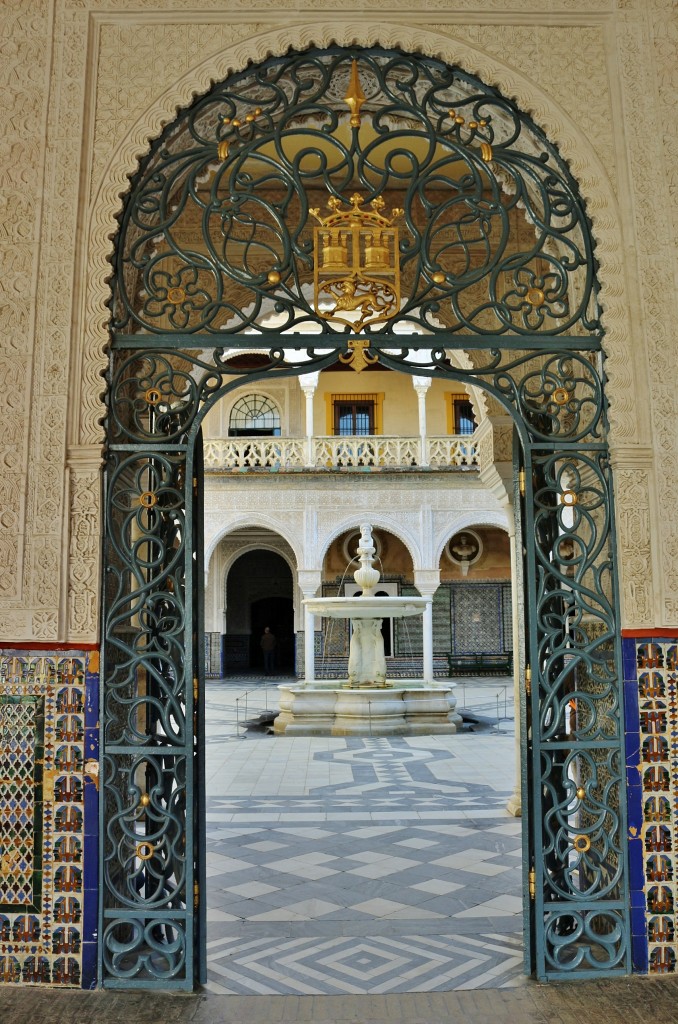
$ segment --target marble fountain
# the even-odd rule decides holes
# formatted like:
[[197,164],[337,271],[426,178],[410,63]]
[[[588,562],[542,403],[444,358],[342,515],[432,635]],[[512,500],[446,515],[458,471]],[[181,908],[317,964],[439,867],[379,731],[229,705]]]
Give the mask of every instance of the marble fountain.
[[381,625],[384,618],[422,615],[431,597],[374,596],[381,575],[374,564],[375,548],[370,524],[362,524],[357,554],[361,564],[352,576],[362,591],[362,595],[312,598],[304,601],[305,610],[321,617],[350,619],[352,627],[349,649],[347,680],[308,680],[280,686],[280,711],[274,722],[274,734],[296,735],[371,736],[455,733],[462,720],[456,712],[455,684],[447,682],[435,686],[431,680],[388,680]]

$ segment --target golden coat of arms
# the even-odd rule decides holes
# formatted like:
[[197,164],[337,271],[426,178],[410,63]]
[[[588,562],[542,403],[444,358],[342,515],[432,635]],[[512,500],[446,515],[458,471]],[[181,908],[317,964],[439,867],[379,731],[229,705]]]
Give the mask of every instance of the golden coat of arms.
[[360,333],[366,325],[384,322],[396,315],[400,307],[400,279],[398,229],[392,224],[404,211],[394,208],[390,220],[381,214],[385,204],[383,198],[377,197],[370,204],[371,210],[362,209],[363,197],[356,193],[350,197],[350,209],[342,209],[342,200],[333,196],[328,202],[331,213],[323,219],[318,208],[309,210],[321,226],[314,228],[314,307],[317,314],[324,319],[348,325],[354,333]]

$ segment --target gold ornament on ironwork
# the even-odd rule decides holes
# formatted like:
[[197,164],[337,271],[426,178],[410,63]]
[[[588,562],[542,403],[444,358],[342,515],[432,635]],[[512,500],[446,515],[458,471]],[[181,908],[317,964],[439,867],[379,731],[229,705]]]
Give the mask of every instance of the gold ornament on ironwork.
[[155,847],[153,843],[146,841],[137,843],[136,848],[136,856],[142,861],[146,861],[152,858],[155,852]]
[[144,509],[149,509],[155,506],[158,500],[157,495],[151,491],[141,492],[139,499],[139,503]]
[[563,491],[561,496],[562,504],[568,507],[572,507],[576,505],[579,499],[577,493],[570,489]]
[[[477,120],[472,120],[467,123],[464,117],[458,114],[454,109],[449,109],[448,115],[459,129],[465,127],[474,133],[479,128],[484,128],[488,126],[488,121],[484,119]],[[489,164],[493,158],[493,151],[490,143],[480,140],[480,152],[482,161]],[[469,138],[467,142],[472,141]]]
[[393,208],[390,219],[381,214],[386,202],[379,196],[370,202],[371,210],[363,209],[364,198],[356,192],[350,198],[350,210],[342,209],[343,200],[334,196],[327,202],[332,213],[323,219],[318,208],[309,211],[322,225],[314,229],[314,305],[316,313],[323,319],[347,325],[354,333],[360,333],[367,324],[381,323],[393,318],[400,309],[400,276],[398,231],[393,222],[404,213],[401,209]]
[[554,402],[559,406],[565,406],[571,399],[573,394],[569,390],[563,387],[558,387],[554,389],[552,396]]
[[227,116],[221,118],[221,123],[225,128],[228,135],[220,140],[217,145],[217,153],[219,160],[224,161],[228,159],[231,145],[240,140],[239,128],[252,124],[263,112],[261,107],[256,107],[253,112],[248,112],[242,121],[239,117],[231,118]]
[[536,287],[532,287],[528,289],[526,296],[528,302],[535,308],[542,306],[545,300],[545,295],[542,289]]
[[353,58],[351,70],[351,75],[347,92],[344,99],[351,112],[350,125],[355,128],[360,127],[361,123],[360,111],[366,100],[360,81],[358,70],[357,60]]
[[581,834],[575,836],[573,840],[573,846],[576,851],[580,853],[585,853],[589,851],[591,847],[591,843],[590,839],[587,835]]
[[368,340],[358,339],[354,339],[348,341],[348,352],[340,354],[339,360],[351,366],[356,372],[360,372],[369,365],[372,365],[378,361],[378,356],[368,351],[370,343]]
[[167,293],[167,297],[170,302],[175,305],[181,304],[186,298],[186,291],[181,287],[171,287]]

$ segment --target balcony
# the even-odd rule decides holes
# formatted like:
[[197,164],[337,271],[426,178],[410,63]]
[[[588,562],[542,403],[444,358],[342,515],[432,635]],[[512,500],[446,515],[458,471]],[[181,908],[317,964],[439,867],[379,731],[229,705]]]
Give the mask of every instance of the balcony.
[[206,439],[204,443],[204,470],[212,473],[266,469],[280,471],[365,469],[380,470],[433,469],[441,471],[479,469],[478,449],[472,436],[449,436],[411,437],[367,436],[324,436],[309,438],[262,437]]

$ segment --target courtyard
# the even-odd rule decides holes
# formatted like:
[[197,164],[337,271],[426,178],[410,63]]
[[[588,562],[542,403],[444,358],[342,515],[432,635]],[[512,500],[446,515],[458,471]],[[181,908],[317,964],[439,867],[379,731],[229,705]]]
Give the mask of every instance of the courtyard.
[[459,682],[456,693],[465,718],[464,730],[453,736],[377,737],[274,737],[245,725],[274,708],[278,691],[253,679],[208,682],[206,693],[208,991],[217,994],[379,994],[509,987],[523,985],[521,822],[505,810],[515,781],[515,743],[511,679],[493,677]]

